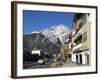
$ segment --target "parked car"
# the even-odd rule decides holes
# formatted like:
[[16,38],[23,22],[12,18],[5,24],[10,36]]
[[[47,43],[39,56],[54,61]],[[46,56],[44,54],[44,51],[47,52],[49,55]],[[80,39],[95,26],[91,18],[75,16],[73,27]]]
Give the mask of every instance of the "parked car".
[[44,59],[39,59],[38,62],[38,64],[44,64],[44,62],[45,64]]

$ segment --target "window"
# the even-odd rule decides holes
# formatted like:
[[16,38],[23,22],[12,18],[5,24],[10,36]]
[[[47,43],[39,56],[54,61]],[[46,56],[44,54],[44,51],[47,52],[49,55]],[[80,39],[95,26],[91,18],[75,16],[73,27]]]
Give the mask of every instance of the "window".
[[83,42],[87,41],[87,32],[83,33],[83,34],[82,38],[83,36],[82,40]]

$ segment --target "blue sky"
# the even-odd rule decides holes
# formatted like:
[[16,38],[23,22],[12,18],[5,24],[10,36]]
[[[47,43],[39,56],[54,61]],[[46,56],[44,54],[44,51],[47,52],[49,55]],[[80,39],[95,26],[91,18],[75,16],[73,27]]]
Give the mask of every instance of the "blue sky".
[[71,29],[72,21],[75,13],[65,12],[58,12],[44,11],[39,11],[27,10],[23,10],[23,33],[26,34],[30,33],[34,31],[40,31],[45,29],[49,27],[56,26],[60,24],[64,24],[66,26],[70,29]]

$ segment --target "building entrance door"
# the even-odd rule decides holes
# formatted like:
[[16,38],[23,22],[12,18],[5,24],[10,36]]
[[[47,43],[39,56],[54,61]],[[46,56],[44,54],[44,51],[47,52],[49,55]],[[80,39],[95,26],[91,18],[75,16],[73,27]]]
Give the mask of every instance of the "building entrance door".
[[76,62],[78,65],[78,55],[76,55]]
[[82,54],[80,54],[80,64],[82,64]]

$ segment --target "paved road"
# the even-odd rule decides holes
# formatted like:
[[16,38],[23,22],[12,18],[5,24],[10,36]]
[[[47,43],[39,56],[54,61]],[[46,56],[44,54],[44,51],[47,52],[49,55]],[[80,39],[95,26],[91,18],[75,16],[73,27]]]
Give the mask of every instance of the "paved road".
[[51,68],[64,67],[76,67],[80,66],[78,67],[82,66],[86,66],[88,65],[79,64],[81,65],[74,63],[71,62],[67,63],[62,64],[64,65],[57,66],[59,65],[53,66],[51,66],[47,64],[36,64],[36,63],[34,64],[30,63],[32,64],[26,67],[23,68],[25,69],[32,69],[45,68]]

